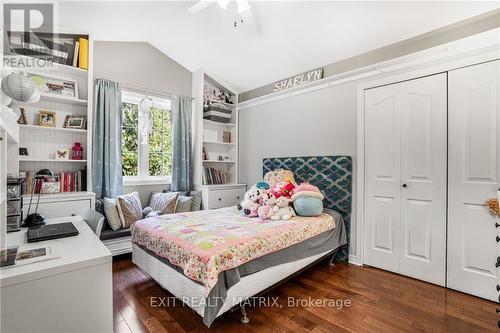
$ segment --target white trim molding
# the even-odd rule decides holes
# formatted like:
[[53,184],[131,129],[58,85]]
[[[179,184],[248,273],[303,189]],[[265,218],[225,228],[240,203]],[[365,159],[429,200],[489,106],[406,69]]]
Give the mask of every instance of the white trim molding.
[[139,176],[124,176],[123,179],[123,186],[125,187],[129,186],[152,185],[170,185],[172,180],[171,176],[147,176],[143,177]]

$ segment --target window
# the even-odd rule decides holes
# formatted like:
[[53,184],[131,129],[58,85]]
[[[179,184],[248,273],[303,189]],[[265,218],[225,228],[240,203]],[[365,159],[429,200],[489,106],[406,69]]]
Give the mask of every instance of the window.
[[[171,113],[170,100],[165,98],[151,97],[151,100],[145,99],[143,95],[127,91],[122,91],[122,131],[121,135],[122,139],[122,171],[125,182],[146,182],[149,180],[169,179],[171,174],[172,162],[171,119]],[[143,108],[148,108],[151,113],[149,117],[140,111],[141,101]],[[148,135],[149,126],[153,126],[151,131]]]

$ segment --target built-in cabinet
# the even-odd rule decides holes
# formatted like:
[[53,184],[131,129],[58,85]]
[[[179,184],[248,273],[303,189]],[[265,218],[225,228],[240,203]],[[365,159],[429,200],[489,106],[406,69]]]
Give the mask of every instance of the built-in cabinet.
[[498,300],[497,284],[499,275],[496,265],[499,245],[496,239],[498,233],[495,224],[500,221],[491,214],[486,206],[486,199],[495,197],[499,186],[500,130],[500,61],[492,61],[433,75],[364,90],[365,138],[364,263],[373,266],[493,300]]
[[[193,162],[193,180],[194,188],[202,192],[202,209],[211,209],[232,206],[241,202],[247,185],[239,183],[238,128],[238,95],[236,91],[203,70],[193,72],[193,138],[194,143]],[[213,91],[222,92],[227,96],[225,101],[213,101],[209,98]],[[221,111],[230,117],[223,120]]]

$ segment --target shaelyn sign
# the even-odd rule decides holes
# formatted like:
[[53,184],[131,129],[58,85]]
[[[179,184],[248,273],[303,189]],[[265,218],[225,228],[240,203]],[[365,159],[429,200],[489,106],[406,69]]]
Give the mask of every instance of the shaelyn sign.
[[299,74],[294,76],[277,82],[273,84],[274,90],[272,91],[277,92],[282,91],[299,86],[315,81],[319,80],[323,78],[323,68],[318,68],[313,70]]

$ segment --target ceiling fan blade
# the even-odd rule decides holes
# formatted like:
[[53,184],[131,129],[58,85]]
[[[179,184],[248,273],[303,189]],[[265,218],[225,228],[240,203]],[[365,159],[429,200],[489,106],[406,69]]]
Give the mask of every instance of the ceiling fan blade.
[[217,1],[215,0],[201,0],[187,9],[191,13],[197,13],[206,8],[213,3]]

